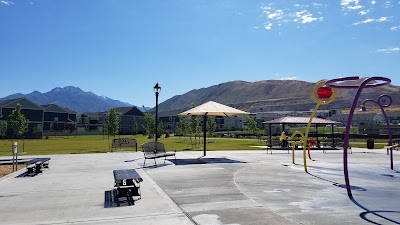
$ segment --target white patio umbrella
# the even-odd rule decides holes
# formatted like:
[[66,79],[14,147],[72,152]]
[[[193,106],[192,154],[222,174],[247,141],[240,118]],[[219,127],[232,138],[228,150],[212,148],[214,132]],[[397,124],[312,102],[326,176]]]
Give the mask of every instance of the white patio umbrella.
[[181,113],[179,115],[183,116],[196,115],[203,116],[204,148],[204,156],[206,156],[206,128],[207,116],[227,116],[227,117],[240,114],[248,114],[250,113],[244,111],[233,108],[213,101],[210,101],[203,104]]

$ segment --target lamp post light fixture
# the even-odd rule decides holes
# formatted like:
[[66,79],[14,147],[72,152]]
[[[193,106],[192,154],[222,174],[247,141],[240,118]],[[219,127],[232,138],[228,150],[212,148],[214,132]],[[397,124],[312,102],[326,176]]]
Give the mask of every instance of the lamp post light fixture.
[[155,93],[156,99],[156,109],[155,126],[155,140],[157,143],[158,135],[158,98],[159,94],[161,91],[161,86],[159,86],[158,81],[155,86],[153,88]]

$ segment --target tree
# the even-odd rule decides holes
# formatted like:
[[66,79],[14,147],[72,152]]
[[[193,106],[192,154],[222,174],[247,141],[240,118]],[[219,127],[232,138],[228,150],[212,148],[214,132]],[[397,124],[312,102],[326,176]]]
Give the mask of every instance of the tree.
[[21,106],[18,102],[16,105],[15,111],[14,109],[8,118],[8,125],[11,129],[13,132],[13,134],[17,139],[25,133],[29,120],[25,118],[25,117],[21,112]]
[[39,124],[37,124],[33,129],[33,131],[34,135],[38,138],[41,136],[42,132],[42,126]]
[[180,136],[184,135],[184,131],[185,127],[184,129],[185,124],[184,117],[180,116],[178,116],[178,118],[179,122],[177,124],[175,128],[175,135]]
[[246,114],[244,115],[248,123],[248,125],[247,130],[250,131],[251,134],[256,135],[258,134],[259,128],[257,127],[257,123],[252,116]]
[[165,133],[165,126],[163,122],[161,120],[158,124],[157,131],[158,135],[157,133],[158,137],[161,137],[162,134]]
[[6,136],[7,126],[7,122],[5,122],[1,121],[0,124],[0,137],[2,137]]
[[106,122],[105,121],[102,125],[102,132],[103,138],[104,140],[104,137],[107,133],[108,135],[108,129],[107,131],[108,127],[108,123]]
[[189,130],[190,136],[192,147],[193,147],[192,135],[194,135],[195,142],[194,143],[194,144],[196,148],[197,140],[197,135],[199,130],[199,123],[198,116],[192,116],[190,117],[189,126]]
[[75,124],[66,124],[65,127],[68,131],[71,135],[76,129],[76,128]]
[[136,120],[133,126],[132,134],[135,135],[138,133],[138,124]]
[[152,139],[154,137],[155,133],[155,121],[151,113],[146,112],[144,118],[146,123],[142,125],[145,130],[145,132],[148,136],[148,139]]
[[208,117],[207,124],[207,128],[209,136],[212,137],[214,132],[215,132],[217,125],[216,120],[215,122],[215,117]]
[[[113,108],[109,110],[107,132],[107,134],[113,136],[113,139],[115,139],[115,135],[118,133],[119,129],[118,114],[114,108]],[[108,139],[109,141],[109,136]]]

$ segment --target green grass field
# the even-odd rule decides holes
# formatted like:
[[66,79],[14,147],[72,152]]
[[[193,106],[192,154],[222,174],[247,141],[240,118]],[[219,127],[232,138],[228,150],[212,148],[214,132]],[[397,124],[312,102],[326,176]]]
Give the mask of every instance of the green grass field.
[[[99,153],[104,153],[109,151],[109,145],[107,135],[104,139],[102,135],[86,135],[82,136],[51,136],[47,139],[31,140],[19,140],[18,150],[20,154],[31,155],[65,154]],[[238,150],[259,149],[250,147],[256,145],[262,145],[266,142],[261,143],[256,139],[252,140],[246,139],[209,139],[213,142],[207,143],[207,150]],[[177,151],[190,150],[203,150],[203,141],[202,137],[200,145],[193,149],[189,138],[170,137],[172,138],[162,138],[158,140],[163,143],[164,143],[167,150],[172,150],[176,149]],[[11,151],[12,147],[12,140],[0,140],[0,155],[3,156],[12,155]],[[147,139],[147,136],[139,135],[134,136],[130,135],[115,136],[117,138],[135,138],[138,143],[138,151],[141,151],[141,144],[151,140]],[[124,148],[120,150],[132,151],[133,149]],[[110,136],[110,143],[112,139]]]
[[[51,136],[47,139],[31,140],[19,140],[19,153],[23,155],[37,155],[60,154],[71,154],[94,153],[104,153],[109,151],[109,143],[106,135],[104,138],[102,135],[85,135],[83,136]],[[265,145],[265,137],[261,140],[257,139],[235,138],[208,138],[207,150],[264,150],[250,146]],[[158,140],[163,143],[164,143],[167,150],[172,150],[176,149],[177,151],[194,150],[202,151],[203,147],[203,139],[201,138],[200,144],[196,147],[192,148],[191,140],[187,137],[171,137],[169,138],[162,138]],[[12,140],[0,140],[0,156],[7,156],[11,155],[12,144]],[[130,135],[122,136],[116,136],[116,138],[135,138],[138,143],[138,151],[141,151],[140,144],[150,141],[147,136],[139,135],[134,136]],[[354,140],[350,140],[352,147],[366,147],[366,140]],[[386,144],[387,140],[383,140],[375,139],[375,148],[383,148]],[[120,150],[127,151],[132,151],[133,149],[124,148]],[[113,139],[110,136],[110,141]]]

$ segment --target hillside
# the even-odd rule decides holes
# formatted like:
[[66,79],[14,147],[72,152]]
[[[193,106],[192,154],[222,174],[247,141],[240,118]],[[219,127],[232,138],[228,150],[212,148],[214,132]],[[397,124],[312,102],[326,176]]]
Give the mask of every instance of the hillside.
[[[316,103],[312,95],[312,91],[316,83],[293,80],[267,80],[255,82],[235,81],[223,83],[205,88],[197,89],[188,92],[184,94],[175,96],[159,104],[159,111],[182,110],[192,107],[192,104],[198,105],[211,100],[224,104],[230,105],[243,110],[251,112],[270,111],[295,110],[309,110],[315,107]],[[391,85],[387,85],[383,87],[364,89],[359,104],[364,100],[368,98],[375,99],[382,94],[389,94],[393,99],[393,105],[400,105],[400,87]],[[350,107],[355,95],[355,90],[342,89],[338,91],[338,95],[334,102],[329,105],[321,108],[334,107],[346,108]]]
[[10,95],[1,99],[11,99],[24,97],[40,105],[53,103],[58,105],[62,107],[66,107],[75,111],[79,113],[88,112],[96,112],[105,111],[111,108],[115,107],[119,107],[130,106],[130,104],[109,98],[104,96],[100,96],[95,94],[91,92],[86,92],[77,87],[68,86],[63,88],[58,87],[53,89],[49,92],[43,93],[37,91],[27,94],[23,94],[19,93]]

